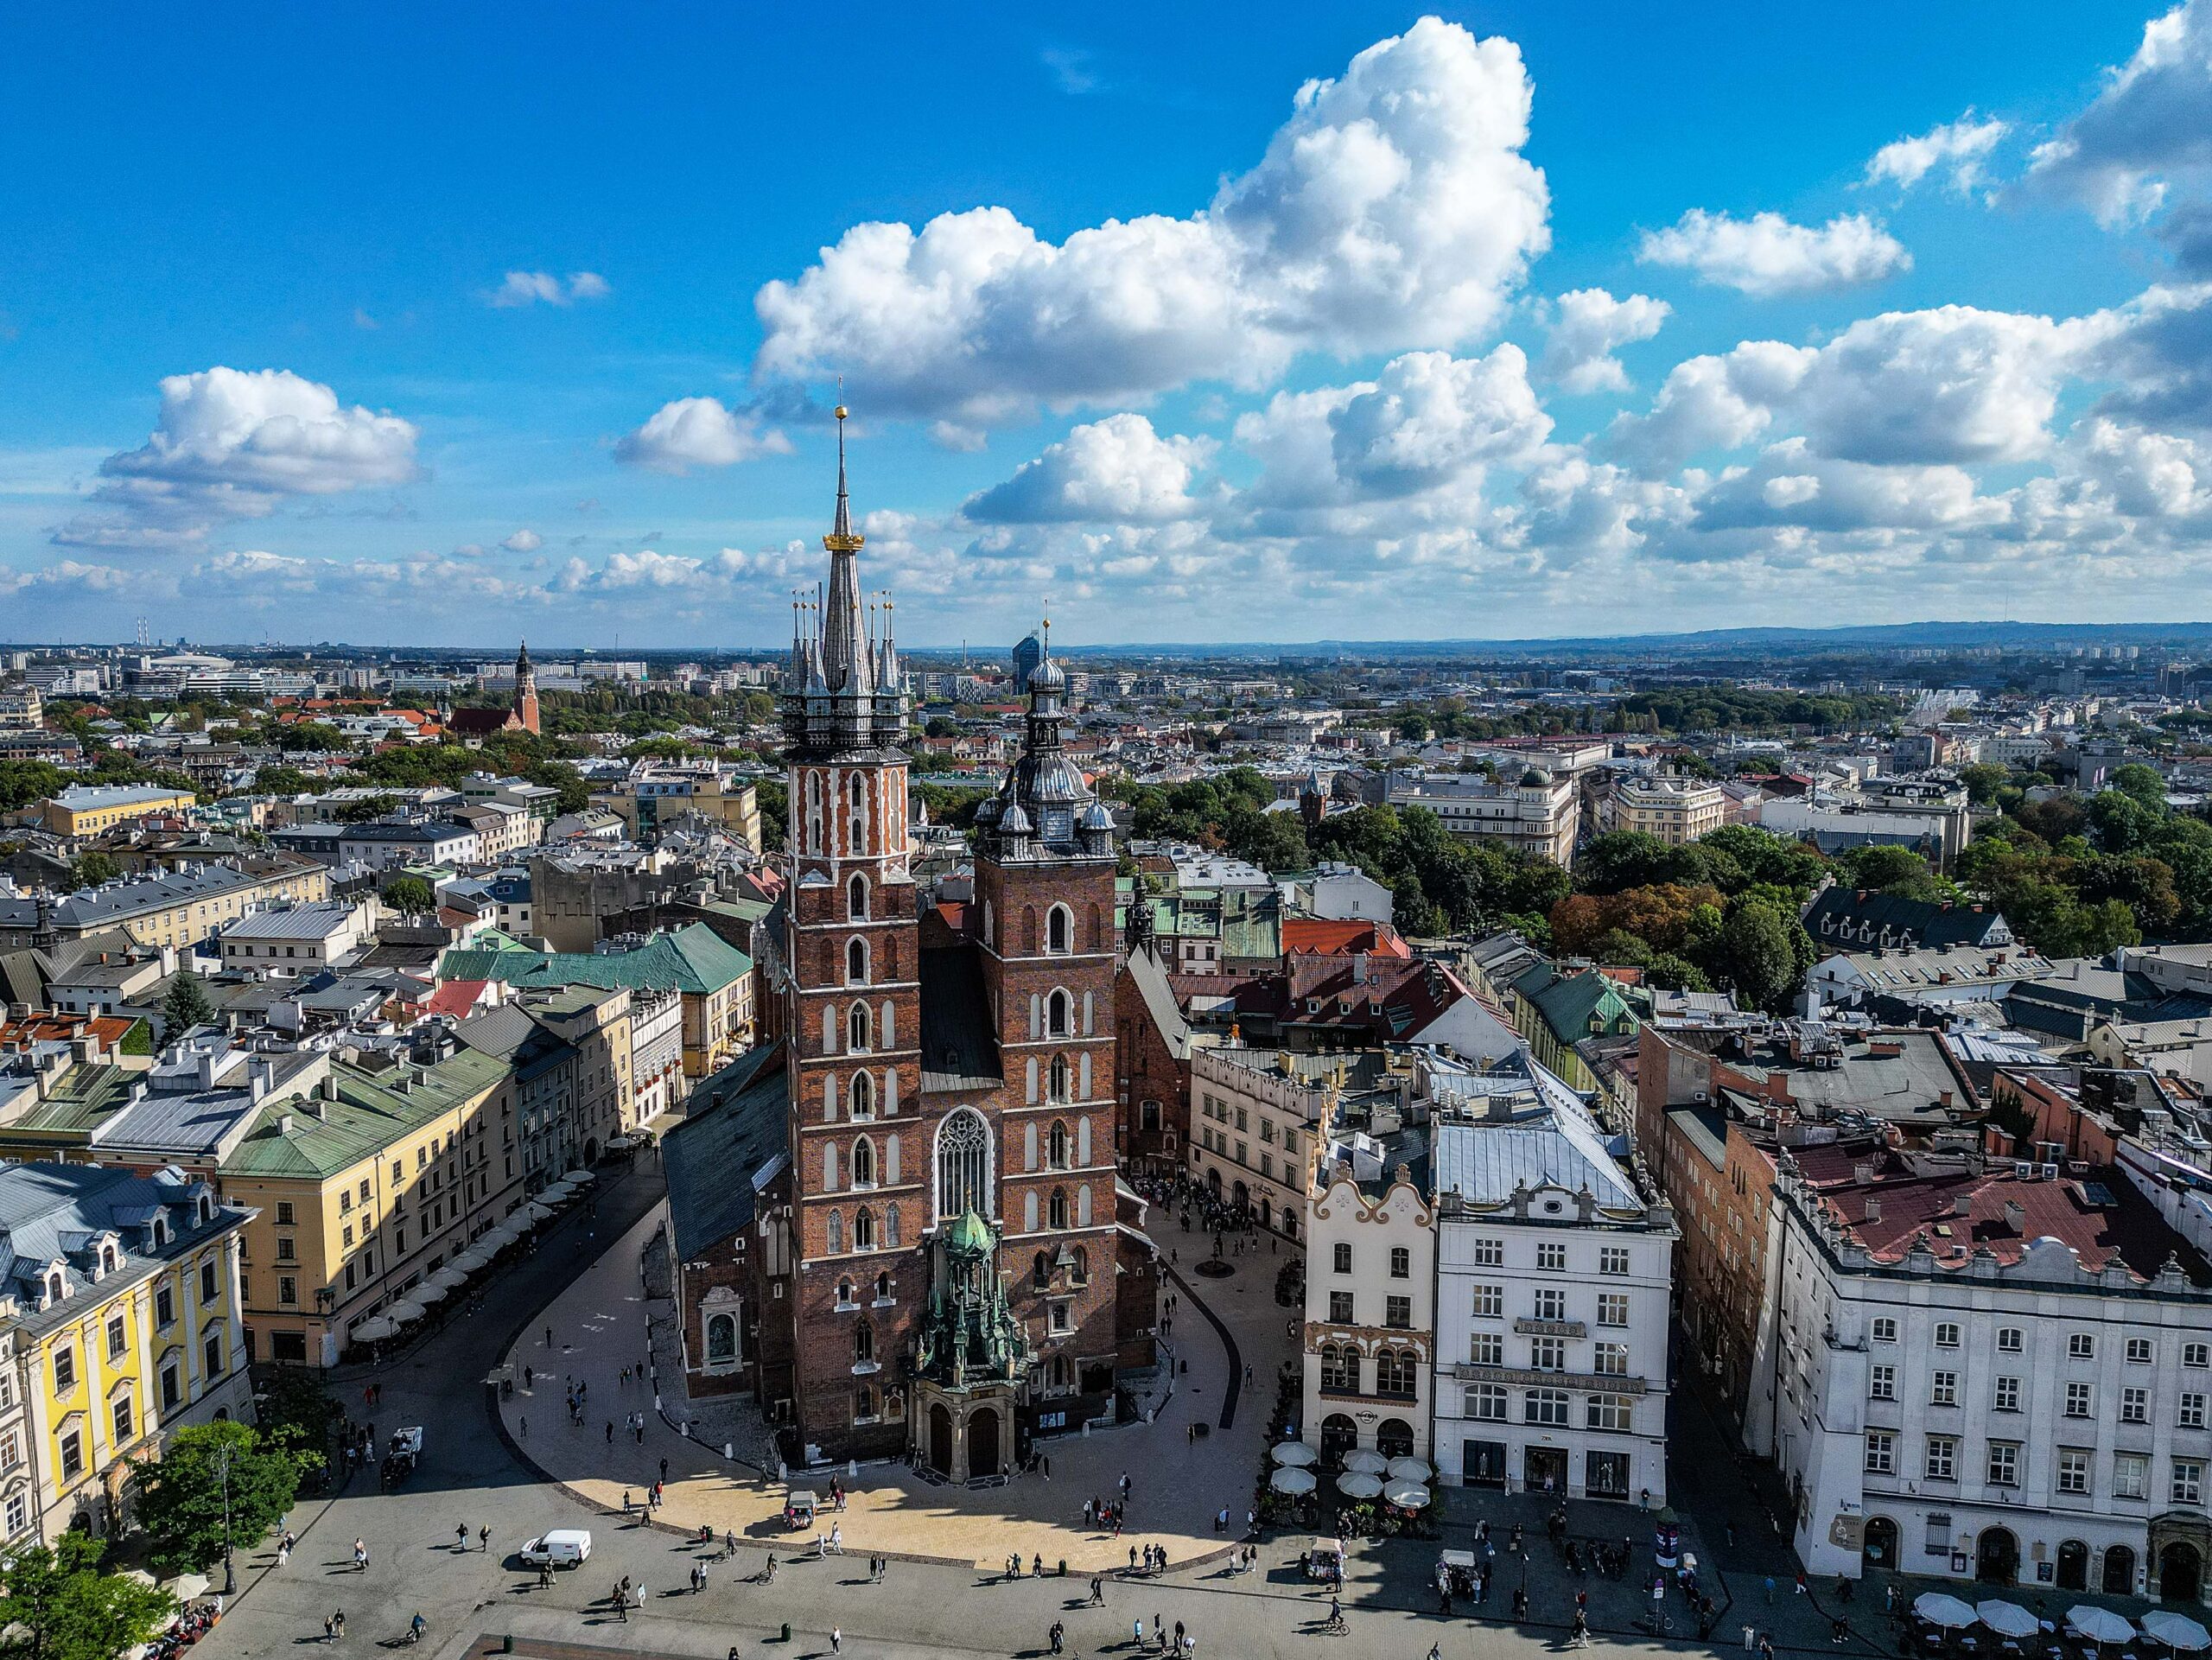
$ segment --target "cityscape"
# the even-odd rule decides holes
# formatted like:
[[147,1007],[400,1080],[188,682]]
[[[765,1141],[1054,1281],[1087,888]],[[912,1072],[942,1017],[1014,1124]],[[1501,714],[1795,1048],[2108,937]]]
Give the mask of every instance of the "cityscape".
[[[830,20],[550,8],[527,42],[475,14],[0,19],[24,258],[0,287],[0,1660],[170,1660],[420,1647],[439,1660],[1370,1653],[1500,1660],[1574,1648],[1914,1660],[2191,1660],[2212,1639],[2212,0],[2155,10],[1669,18],[1624,7],[1039,16],[979,9],[966,33],[877,8]],[[55,129],[57,89],[113,50],[114,130]],[[378,111],[398,131],[275,137],[306,106]],[[693,200],[731,166],[756,200],[734,225]],[[162,136],[176,166],[122,179],[115,155]],[[757,108],[699,101],[734,70]]]

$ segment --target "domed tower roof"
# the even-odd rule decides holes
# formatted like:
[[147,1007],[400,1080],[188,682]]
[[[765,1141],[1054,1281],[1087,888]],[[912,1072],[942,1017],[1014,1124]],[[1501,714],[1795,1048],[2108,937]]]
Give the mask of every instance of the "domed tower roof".
[[1519,779],[1519,787],[1548,787],[1553,781],[1551,775],[1544,767],[1531,764]]
[[971,1257],[986,1256],[994,1250],[995,1242],[989,1224],[972,1209],[964,1212],[950,1225],[946,1236],[946,1249],[955,1256]]

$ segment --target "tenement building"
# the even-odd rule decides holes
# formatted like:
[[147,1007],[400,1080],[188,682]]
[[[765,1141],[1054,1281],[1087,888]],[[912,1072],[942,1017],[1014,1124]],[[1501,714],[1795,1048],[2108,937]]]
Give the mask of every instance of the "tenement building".
[[[780,1062],[671,1139],[671,1207],[683,1258],[677,1297],[704,1389],[752,1388],[798,1458],[915,1457],[925,1470],[962,1482],[1003,1478],[1039,1434],[1074,1428],[1112,1411],[1116,1369],[1149,1361],[1153,1261],[1116,1176],[1115,852],[1112,820],[1062,745],[1065,674],[1044,650],[1029,676],[1026,741],[1001,789],[977,814],[975,896],[957,932],[935,910],[924,927],[912,863],[905,689],[886,605],[863,607],[841,445],[829,582],[796,631],[783,691],[791,887],[782,913],[785,1015]],[[721,1185],[749,1186],[755,1198],[733,1206],[694,1177],[695,1151],[753,1147],[751,1136],[714,1128],[718,1112],[758,1116],[772,1110],[784,1120],[776,1153],[753,1167],[721,1170]]]
[[2158,1196],[2139,1187],[2126,1165],[1997,1161],[1890,1152],[1842,1170],[1822,1168],[1810,1150],[1779,1160],[1773,1264],[1780,1290],[1763,1358],[1777,1384],[1777,1457],[1799,1499],[1794,1543],[1811,1572],[1856,1576],[1863,1568],[2199,1602],[2212,1535],[2205,1505],[2212,1462],[2212,1265],[2161,1214],[2202,1214],[2202,1173],[2144,1174]]

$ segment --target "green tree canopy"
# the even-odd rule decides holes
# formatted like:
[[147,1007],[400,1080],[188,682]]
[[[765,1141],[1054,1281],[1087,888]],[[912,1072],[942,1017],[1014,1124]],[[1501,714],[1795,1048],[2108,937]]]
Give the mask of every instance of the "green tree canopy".
[[162,1026],[162,1041],[168,1042],[194,1026],[211,1021],[216,1011],[200,978],[188,968],[173,976],[157,1009]]
[[100,1571],[105,1542],[72,1530],[62,1533],[53,1548],[36,1542],[13,1549],[0,1575],[0,1628],[18,1633],[0,1652],[26,1660],[115,1660],[159,1632],[176,1611],[175,1600],[168,1593],[125,1576]]
[[417,917],[430,914],[438,908],[435,890],[429,881],[420,876],[401,875],[386,884],[382,891],[382,899],[387,906],[405,917]]
[[95,887],[119,877],[123,873],[121,865],[111,854],[99,849],[92,849],[79,855],[73,864],[73,879],[79,887]]
[[320,1454],[305,1449],[272,1446],[252,1427],[233,1420],[181,1428],[170,1436],[159,1460],[132,1460],[130,1464],[140,1493],[138,1517],[151,1537],[153,1558],[165,1574],[204,1570],[221,1561],[226,1536],[234,1547],[259,1542],[293,1505],[302,1473]]

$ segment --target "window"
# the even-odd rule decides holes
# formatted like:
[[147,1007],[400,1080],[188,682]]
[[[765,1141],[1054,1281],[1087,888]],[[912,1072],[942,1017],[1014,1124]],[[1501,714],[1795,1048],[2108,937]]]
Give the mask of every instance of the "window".
[[1408,1247],[1392,1247],[1389,1256],[1389,1276],[1395,1279],[1408,1279],[1410,1275],[1410,1252]]
[[2120,1417],[2120,1422],[2138,1424],[2147,1422],[2148,1390],[2144,1387],[2126,1387],[2122,1389]]
[[1632,1421],[1632,1402],[1629,1396],[1600,1394],[1589,1396],[1586,1411],[1586,1427],[1593,1430],[1625,1432],[1630,1429]]
[[1562,1321],[1566,1319],[1566,1294],[1560,1289],[1539,1289],[1535,1294],[1534,1313],[1537,1320]]
[[2206,1395],[2200,1392],[2184,1392],[2179,1396],[2178,1409],[2178,1423],[2181,1428],[2202,1429],[2207,1426]]
[[871,1020],[869,1008],[865,1001],[856,1000],[849,1008],[847,1041],[848,1051],[853,1053],[866,1053],[871,1046]]
[[207,1377],[211,1380],[222,1375],[225,1370],[222,1342],[220,1333],[210,1333],[207,1339],[203,1352],[204,1371]]
[[873,1186],[875,1180],[875,1155],[872,1143],[865,1137],[855,1141],[851,1150],[851,1184],[856,1187]]
[[1328,1294],[1329,1319],[1332,1323],[1342,1325],[1352,1324],[1356,1322],[1354,1294],[1347,1291],[1331,1291]]
[[1601,1326],[1624,1327],[1629,1324],[1629,1297],[1624,1294],[1600,1294],[1598,1299],[1598,1313],[1597,1324]]
[[1378,1395],[1409,1399],[1414,1398],[1417,1392],[1417,1363],[1413,1351],[1406,1349],[1385,1349],[1377,1356],[1376,1391]]
[[2017,1354],[2023,1352],[2024,1344],[2022,1328],[2006,1326],[1999,1328],[1996,1339],[1996,1346],[1999,1352]]
[[0,1434],[0,1472],[14,1469],[21,1460],[20,1441],[16,1433],[11,1430]]
[[119,1313],[110,1317],[105,1326],[106,1356],[111,1361],[120,1358],[127,1350],[127,1328],[123,1316]]
[[1871,1366],[1869,1375],[1869,1395],[1871,1399],[1885,1401],[1896,1400],[1896,1382],[1897,1370],[1894,1364],[1880,1364]]
[[2212,1364],[2212,1345],[2202,1342],[2193,1342],[2184,1345],[2183,1352],[2183,1364],[2186,1367],[2202,1369]]
[[2019,1485],[2020,1446],[2018,1442],[1993,1441],[1989,1444],[1986,1479],[1990,1485],[2010,1487]]
[[855,1366],[874,1364],[874,1352],[873,1325],[866,1319],[862,1319],[855,1325],[853,1341],[853,1355]]
[[1531,1390],[1527,1392],[1524,1400],[1524,1420],[1528,1424],[1565,1428],[1570,1423],[1569,1404],[1571,1400],[1567,1391],[1552,1390]]
[[1048,1036],[1066,1037],[1071,1033],[1071,999],[1065,989],[1054,989],[1046,1000],[1046,1029]]
[[1412,1326],[1412,1299],[1408,1295],[1386,1296],[1385,1326],[1394,1329],[1410,1329]]
[[28,1504],[24,1495],[17,1494],[8,1498],[5,1507],[5,1537],[12,1538],[28,1529]]
[[1896,1434],[1885,1430],[1868,1430],[1866,1439],[1865,1470],[1869,1473],[1889,1475],[1895,1472]]
[[2092,1453],[2086,1449],[2060,1448],[2057,1454],[2056,1490],[2062,1494],[2085,1495],[2088,1493]]
[[1938,1370],[1931,1375],[1930,1404],[1942,1406],[1955,1406],[1957,1402],[1957,1383],[1958,1375],[1955,1371]]
[[1941,1348],[1958,1348],[1961,1344],[1961,1326],[1955,1322],[1939,1322],[1934,1328],[1933,1340],[1935,1346]]
[[1926,1479],[1948,1481],[1955,1479],[1957,1438],[1947,1435],[1931,1435],[1927,1438],[1923,1475]]
[[1601,1249],[1599,1255],[1599,1274],[1611,1276],[1626,1276],[1630,1272],[1630,1252],[1626,1247],[1605,1247]]
[[876,1234],[874,1213],[866,1208],[855,1212],[853,1226],[853,1248],[858,1251],[868,1251],[876,1249]]
[[133,1406],[130,1396],[127,1392],[112,1402],[111,1412],[115,1442],[118,1447],[128,1443],[133,1437]]
[[57,1395],[65,1395],[72,1391],[75,1386],[77,1371],[73,1349],[65,1346],[55,1349],[53,1363],[54,1390]]
[[1540,1243],[1537,1248],[1537,1266],[1540,1270],[1551,1271],[1565,1271],[1567,1265],[1567,1249],[1563,1243]]
[[1566,1365],[1566,1345],[1564,1340],[1557,1338],[1537,1338],[1530,1340],[1531,1369],[1541,1371],[1563,1371]]
[[2114,1455],[2113,1466],[2113,1492],[2116,1498],[2143,1499],[2147,1492],[2149,1460],[2146,1455],[2136,1453],[2119,1453]]
[[1502,1366],[1504,1363],[1503,1336],[1494,1332],[1477,1332],[1471,1335],[1470,1353],[1471,1363],[1477,1365]]
[[1624,1377],[1628,1374],[1628,1349],[1624,1344],[1600,1342],[1593,1345],[1593,1372],[1598,1375]]
[[165,1283],[157,1288],[154,1301],[155,1318],[156,1327],[165,1327],[174,1323],[175,1318],[174,1293],[170,1286]]
[[1472,1288],[1472,1317],[1479,1319],[1499,1319],[1503,1317],[1503,1286],[1478,1284]]
[[1323,1390],[1341,1393],[1356,1393],[1358,1387],[1358,1358],[1356,1350],[1349,1345],[1324,1345],[1321,1351],[1320,1386]]
[[281,1262],[293,1262],[297,1260],[295,1238],[290,1236],[278,1236],[276,1240],[276,1259]]
[[949,1115],[939,1129],[937,1145],[938,1215],[943,1219],[953,1219],[971,1210],[982,1214],[988,1205],[988,1130],[981,1116],[969,1108]]
[[2125,1357],[2127,1363],[2133,1364],[2152,1364],[2155,1357],[2155,1348],[2152,1341],[2146,1338],[2131,1338],[2126,1340]]
[[1494,1238],[1480,1238],[1473,1242],[1473,1265],[1480,1267],[1491,1267],[1503,1266],[1503,1241]]
[[866,876],[856,873],[851,878],[848,886],[848,901],[849,920],[866,920],[868,915],[868,890]]
[[1994,1410],[2005,1412],[2016,1412],[2019,1410],[2020,1379],[2016,1377],[2000,1377],[1995,1380],[1993,1398],[1993,1407]]
[[1050,954],[1064,955],[1071,951],[1071,914],[1065,905],[1054,905],[1047,914],[1047,950]]
[[201,1262],[200,1268],[200,1300],[202,1305],[214,1301],[218,1293],[217,1270],[215,1262],[212,1258]]
[[1506,1390],[1501,1386],[1482,1384],[1469,1387],[1465,1393],[1465,1416],[1478,1421],[1501,1422],[1508,1418],[1508,1400]]
[[2064,1415],[2070,1418],[2088,1418],[2094,1415],[2094,1389],[2088,1383],[2072,1382],[2066,1384],[2064,1394]]
[[291,1275],[279,1275],[277,1282],[278,1292],[277,1300],[280,1306],[296,1306],[298,1301],[296,1277]]
[[1352,1246],[1347,1243],[1338,1243],[1332,1245],[1332,1272],[1340,1275],[1347,1275],[1352,1272]]
[[1897,1321],[1893,1317],[1880,1317],[1872,1322],[1872,1339],[1876,1342],[1892,1343],[1897,1341]]
[[849,941],[847,949],[846,974],[847,983],[851,986],[868,983],[868,952],[865,940],[856,937]]
[[2072,1360],[2083,1361],[2094,1359],[2094,1334],[2083,1332],[2069,1334],[2068,1340],[2068,1358]]
[[65,1484],[79,1479],[83,1473],[85,1468],[80,1434],[73,1428],[64,1434],[60,1441],[60,1464],[62,1479]]
[[2172,1461],[2169,1502],[2177,1504],[2196,1505],[2202,1503],[2204,1463],[2196,1460],[2177,1459]]

